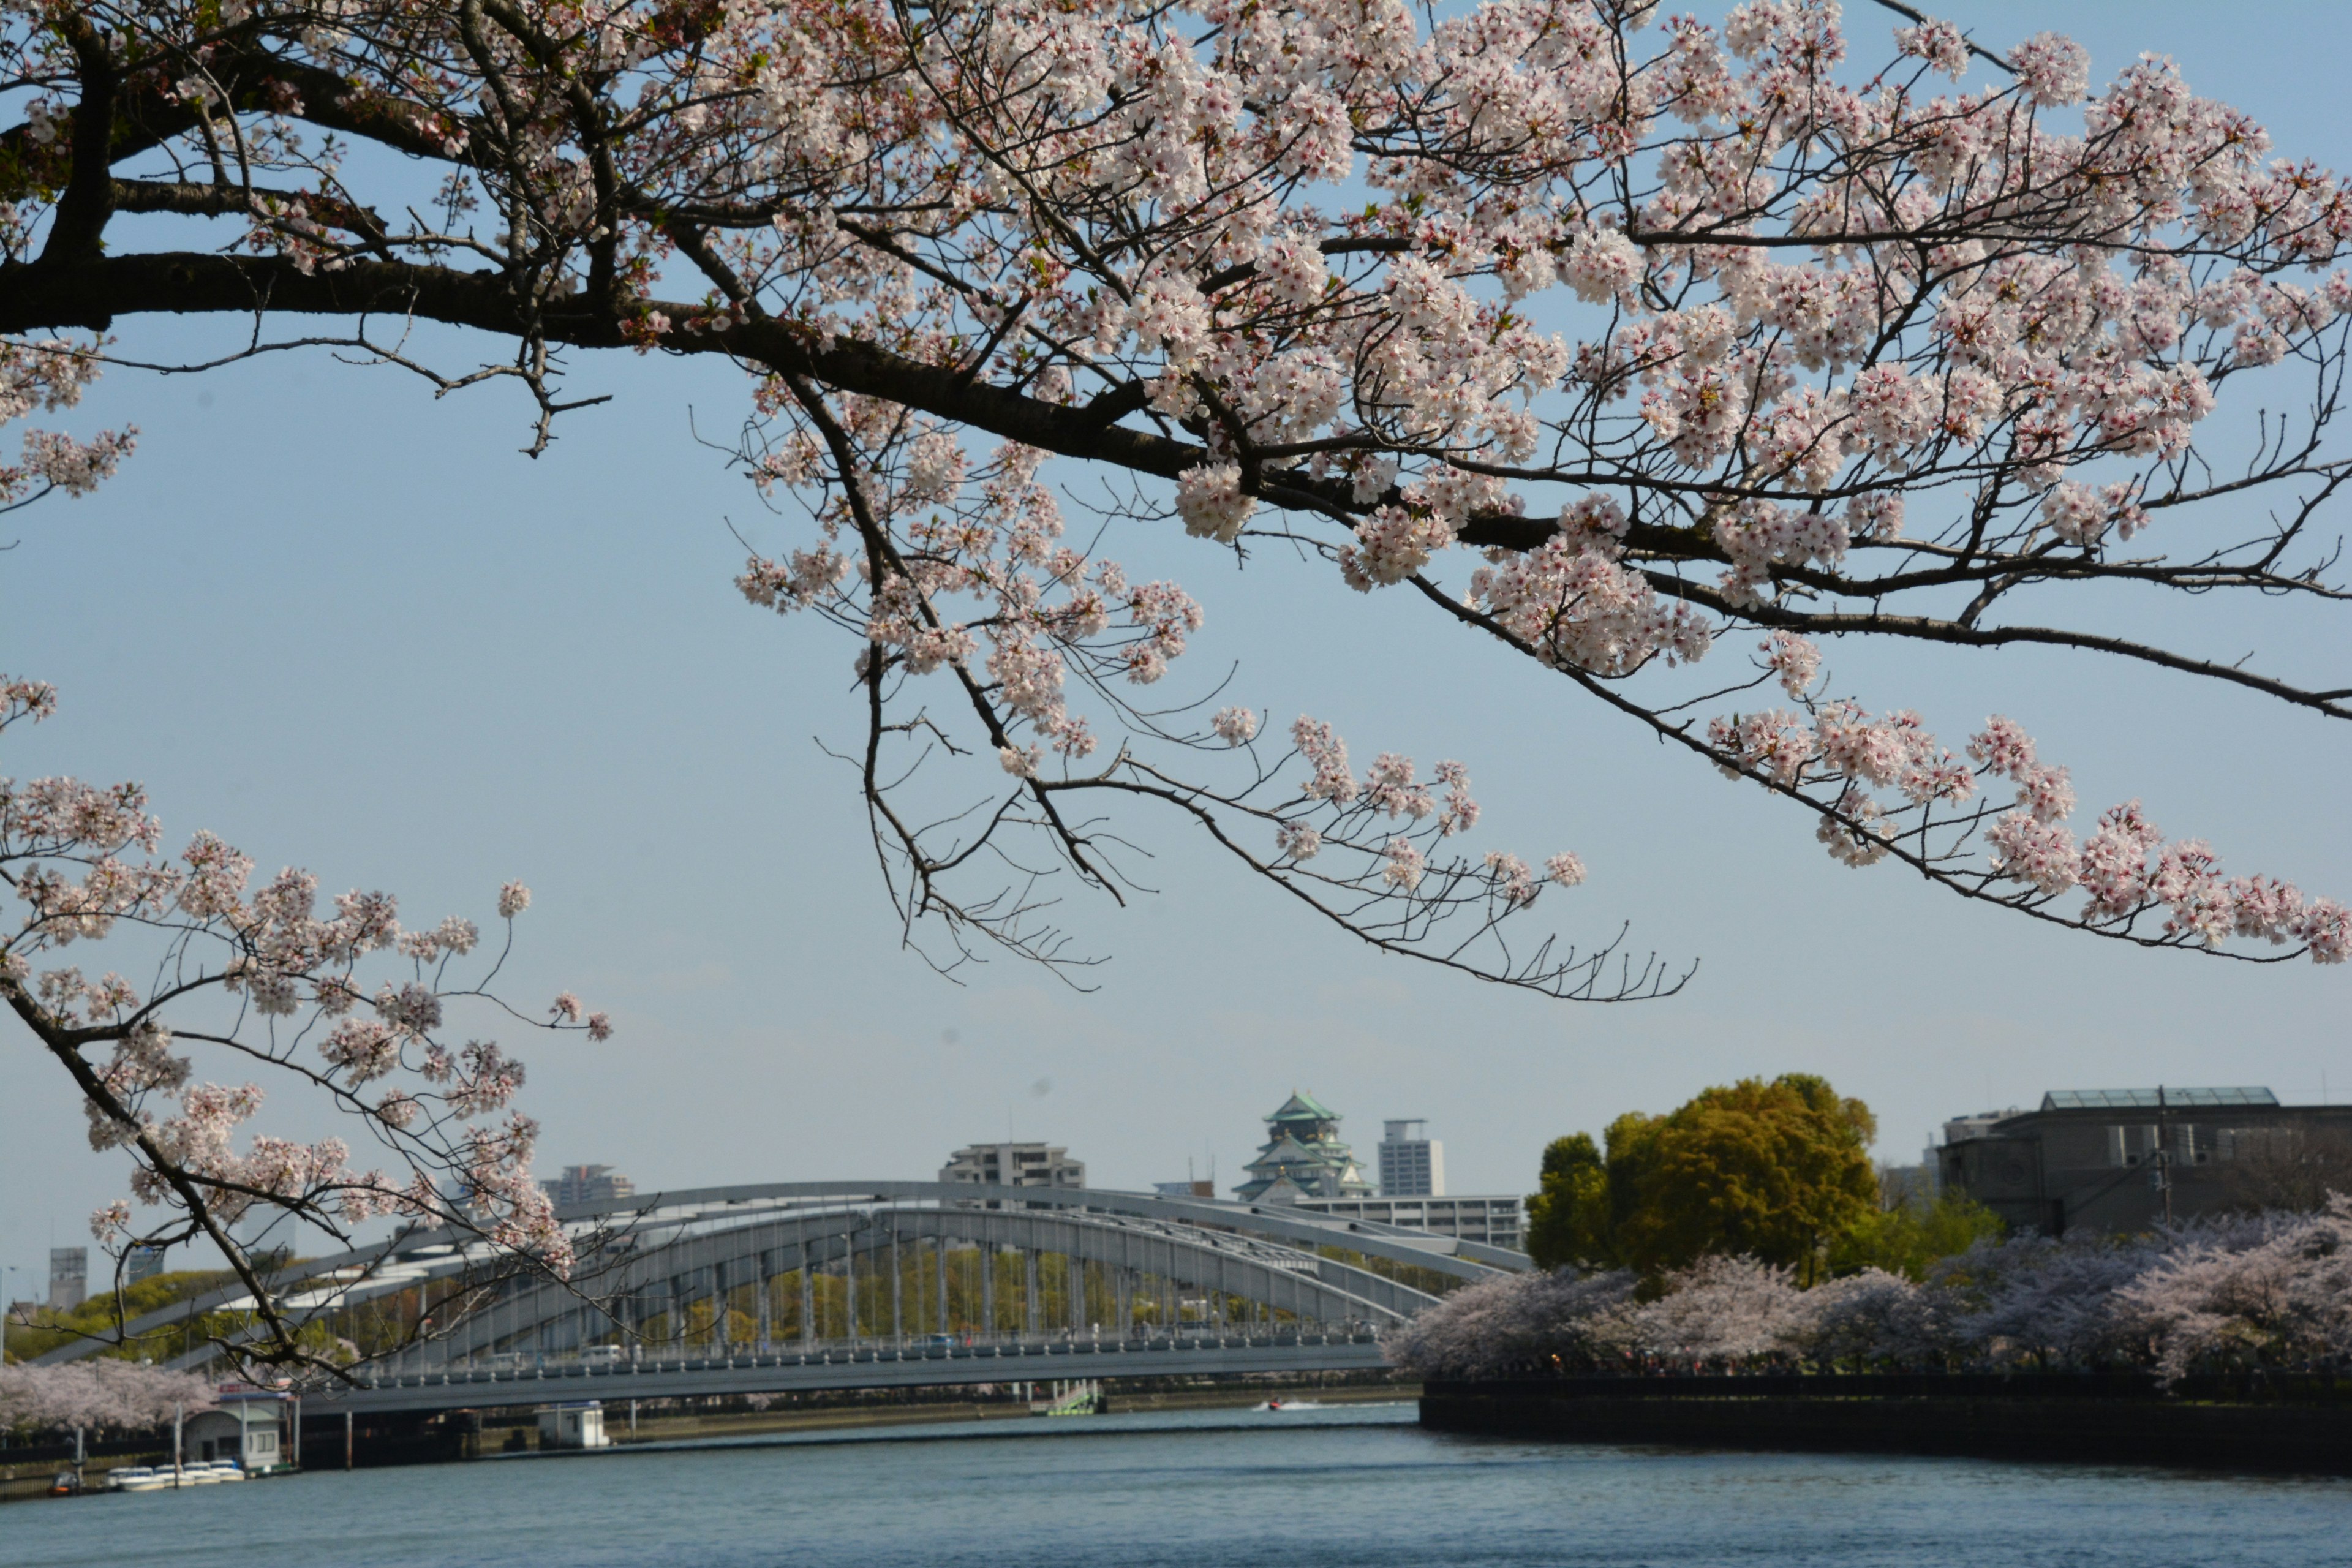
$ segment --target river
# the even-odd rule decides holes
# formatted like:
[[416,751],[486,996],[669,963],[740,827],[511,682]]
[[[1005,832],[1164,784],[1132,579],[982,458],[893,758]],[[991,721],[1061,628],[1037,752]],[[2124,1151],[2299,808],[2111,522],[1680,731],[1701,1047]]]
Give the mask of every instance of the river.
[[2352,1562],[2352,1481],[2247,1479],[2116,1468],[2025,1466],[1950,1459],[1684,1452],[1460,1437],[1421,1431],[1408,1405],[1261,1413],[1224,1410],[914,1427],[306,1476],[176,1491],[24,1503],[0,1509],[0,1564],[159,1568],[1438,1568],[1442,1565],[1768,1565],[1771,1568],[2309,1568]]

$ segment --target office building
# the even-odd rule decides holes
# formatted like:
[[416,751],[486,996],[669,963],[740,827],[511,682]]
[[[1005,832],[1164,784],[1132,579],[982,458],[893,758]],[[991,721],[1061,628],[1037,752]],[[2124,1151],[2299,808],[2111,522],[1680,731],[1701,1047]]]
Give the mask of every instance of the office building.
[[608,1164],[566,1166],[560,1177],[541,1183],[557,1209],[583,1204],[623,1201],[634,1195],[635,1189],[633,1180],[620,1173]]
[[1517,1251],[1523,1250],[1524,1214],[1521,1199],[1517,1195],[1383,1197],[1334,1198],[1300,1198],[1294,1206],[1303,1212],[1425,1231],[1433,1235]]
[[1939,1185],[1992,1208],[2011,1228],[2057,1236],[2074,1230],[2127,1232],[2225,1209],[2315,1206],[2331,1187],[2352,1189],[2352,1107],[2285,1106],[2266,1088],[2053,1090],[2036,1110],[1985,1113],[1948,1121],[1937,1158]]
[[1427,1138],[1425,1120],[1412,1119],[1385,1121],[1383,1140],[1377,1148],[1380,1193],[1384,1197],[1442,1196],[1445,1190],[1442,1142]]
[[938,1175],[940,1183],[961,1183],[996,1186],[1082,1188],[1086,1185],[1084,1163],[1068,1158],[1066,1148],[1037,1142],[1007,1142],[972,1145],[956,1151]]
[[1372,1191],[1349,1145],[1339,1135],[1340,1117],[1306,1093],[1296,1092],[1266,1119],[1267,1141],[1245,1168],[1250,1178],[1234,1190],[1241,1201],[1287,1204],[1307,1197],[1370,1197]]
[[51,1248],[49,1256],[48,1289],[47,1305],[51,1311],[71,1311],[83,1304],[88,1296],[88,1247]]
[[162,1273],[163,1265],[163,1249],[158,1247],[142,1246],[131,1248],[124,1260],[125,1285],[135,1285]]

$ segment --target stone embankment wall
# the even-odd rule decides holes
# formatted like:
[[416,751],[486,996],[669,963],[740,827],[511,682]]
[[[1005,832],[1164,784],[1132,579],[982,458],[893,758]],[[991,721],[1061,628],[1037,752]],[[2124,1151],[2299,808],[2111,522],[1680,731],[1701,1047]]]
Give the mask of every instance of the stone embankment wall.
[[1670,1378],[1566,1378],[1486,1383],[1430,1382],[1420,1403],[1423,1426],[1441,1431],[1591,1442],[1727,1448],[1932,1455],[2022,1460],[2156,1464],[2284,1473],[2352,1474],[2352,1384],[2295,1378],[2166,1393],[2147,1380],[2048,1377],[1727,1376]]

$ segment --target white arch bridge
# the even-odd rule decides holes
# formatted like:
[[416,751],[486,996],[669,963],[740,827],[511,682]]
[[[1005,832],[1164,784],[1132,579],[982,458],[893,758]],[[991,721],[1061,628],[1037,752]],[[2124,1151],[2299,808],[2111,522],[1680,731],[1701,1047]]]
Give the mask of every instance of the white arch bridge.
[[[1381,1338],[1457,1285],[1531,1266],[1522,1254],[1400,1227],[1263,1205],[1100,1191],[877,1182],[778,1184],[665,1193],[560,1210],[581,1257],[568,1283],[517,1276],[480,1284],[488,1253],[439,1234],[316,1261],[272,1279],[280,1310],[362,1341],[414,1335],[414,1343],[374,1363],[357,1386],[316,1392],[312,1407],[388,1413],[550,1403],[1061,1379],[1337,1370],[1382,1365]],[[199,1313],[251,1310],[253,1299],[221,1291],[131,1324],[142,1332]],[[197,1349],[177,1363],[199,1367],[215,1353]]]

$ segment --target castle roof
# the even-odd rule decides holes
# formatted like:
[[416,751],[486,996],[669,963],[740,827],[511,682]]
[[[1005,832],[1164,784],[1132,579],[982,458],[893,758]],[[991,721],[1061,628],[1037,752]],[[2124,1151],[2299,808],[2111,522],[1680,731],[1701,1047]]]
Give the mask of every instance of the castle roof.
[[1324,1196],[1359,1195],[1370,1193],[1349,1145],[1338,1137],[1339,1116],[1308,1094],[1296,1090],[1282,1106],[1266,1118],[1268,1140],[1245,1168],[1252,1179],[1234,1189],[1244,1201],[1256,1201],[1265,1194],[1288,1192]]
[[1308,1094],[1295,1090],[1289,1099],[1266,1119],[1270,1124],[1289,1121],[1336,1121],[1339,1120],[1338,1115]]

